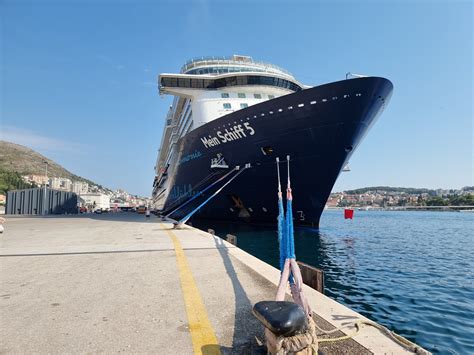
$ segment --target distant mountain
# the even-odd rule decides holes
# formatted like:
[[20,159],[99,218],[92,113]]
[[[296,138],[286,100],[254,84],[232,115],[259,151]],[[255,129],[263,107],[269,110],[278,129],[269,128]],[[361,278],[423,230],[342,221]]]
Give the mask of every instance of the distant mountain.
[[58,177],[67,178],[73,181],[81,181],[86,182],[90,185],[94,185],[102,188],[101,186],[89,180],[71,173],[60,165],[35,151],[27,147],[20,145],[0,140],[0,172],[2,171],[8,173],[17,173],[21,175],[28,175],[32,174],[37,175],[45,175],[45,160],[48,164],[48,177]]

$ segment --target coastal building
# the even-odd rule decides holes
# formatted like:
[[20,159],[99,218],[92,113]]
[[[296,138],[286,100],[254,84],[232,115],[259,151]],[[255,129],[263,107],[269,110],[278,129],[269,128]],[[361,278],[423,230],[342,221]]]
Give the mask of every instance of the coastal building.
[[29,175],[27,175],[23,176],[23,178],[26,182],[33,183],[39,186],[43,185],[48,182],[48,180],[47,176],[43,175],[39,175],[31,174]]
[[49,179],[49,186],[53,189],[68,191],[71,191],[72,182],[71,180],[67,178],[57,177],[53,177]]
[[110,198],[108,195],[101,193],[93,193],[87,192],[89,193],[84,193],[80,194],[80,199],[84,200],[84,204],[88,207],[92,209],[109,209],[110,207]]
[[74,181],[72,184],[72,192],[79,194],[87,193],[89,190],[89,184],[85,182],[79,181]]

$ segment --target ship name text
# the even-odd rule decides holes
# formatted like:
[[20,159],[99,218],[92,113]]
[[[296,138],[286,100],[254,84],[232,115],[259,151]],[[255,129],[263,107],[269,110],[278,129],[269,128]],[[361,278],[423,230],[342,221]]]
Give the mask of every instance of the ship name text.
[[201,140],[204,146],[207,148],[213,147],[222,144],[230,142],[235,140],[239,140],[255,134],[255,131],[249,123],[246,121],[243,125],[239,124],[232,127],[223,131],[218,131],[214,137],[210,135],[207,137],[202,137]]

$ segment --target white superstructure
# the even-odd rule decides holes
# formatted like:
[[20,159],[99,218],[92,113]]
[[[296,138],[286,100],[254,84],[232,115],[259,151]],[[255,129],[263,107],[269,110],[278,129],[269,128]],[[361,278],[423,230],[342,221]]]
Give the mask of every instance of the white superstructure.
[[170,173],[169,169],[173,169],[177,154],[176,145],[179,139],[194,129],[225,115],[253,105],[301,90],[306,87],[300,83],[287,71],[272,64],[254,61],[251,57],[235,55],[231,57],[214,57],[198,58],[187,62],[181,69],[180,74],[161,74],[159,78],[159,88],[160,94],[169,94],[175,96],[173,104],[168,111],[162,137],[161,144],[155,167],[156,174],[153,195],[156,195],[157,189]]

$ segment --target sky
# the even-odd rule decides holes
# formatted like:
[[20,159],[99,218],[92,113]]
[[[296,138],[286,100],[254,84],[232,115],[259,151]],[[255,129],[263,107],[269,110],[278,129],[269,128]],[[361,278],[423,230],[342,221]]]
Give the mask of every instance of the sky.
[[148,197],[151,193],[155,162],[166,112],[172,101],[172,97],[159,97],[156,78],[161,73],[177,73],[184,61],[197,56],[241,54],[276,64],[292,72],[297,79],[307,85],[317,85],[343,79],[347,72],[386,77],[394,83],[394,92],[390,103],[350,160],[351,171],[340,175],[333,191],[377,185],[438,188],[457,188],[473,184],[473,3],[469,1],[232,1],[132,1],[90,0],[54,1],[0,0],[0,117],[1,139],[29,146],[59,163],[72,172],[111,188],[123,188],[132,193]]

